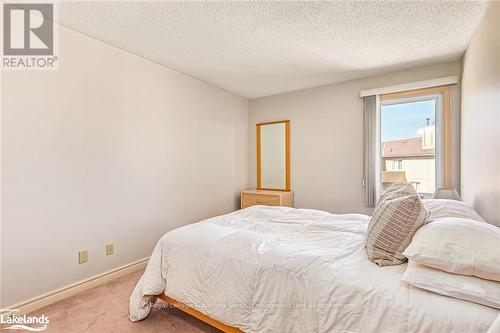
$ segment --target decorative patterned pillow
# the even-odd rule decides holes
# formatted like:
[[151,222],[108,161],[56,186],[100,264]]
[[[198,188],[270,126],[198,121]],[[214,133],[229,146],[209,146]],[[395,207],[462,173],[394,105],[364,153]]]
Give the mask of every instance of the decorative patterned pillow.
[[[407,186],[398,190],[389,195],[379,202],[369,223],[367,235],[367,243],[366,248],[369,259],[380,266],[398,265],[405,262],[406,258],[402,253],[410,243],[414,234],[420,227],[426,223],[429,214],[423,202],[411,184],[407,184]],[[413,193],[408,196],[407,193]]]
[[411,184],[408,183],[406,179],[404,179],[395,183],[391,186],[384,192],[381,195],[377,204],[377,205],[387,198],[393,196],[400,196],[416,194],[416,192],[414,188]]

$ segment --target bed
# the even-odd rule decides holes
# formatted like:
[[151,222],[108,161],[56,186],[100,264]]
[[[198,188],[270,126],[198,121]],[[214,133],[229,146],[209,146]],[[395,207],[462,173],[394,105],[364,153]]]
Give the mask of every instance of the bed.
[[406,265],[379,267],[368,260],[364,246],[369,217],[361,214],[332,214],[318,210],[263,206],[254,206],[225,215],[216,217],[170,231],[162,237],[154,249],[147,267],[130,298],[130,320],[144,320],[159,296],[168,302],[192,311],[206,319],[224,325],[221,329],[248,332],[487,332],[499,315],[500,311],[492,308],[443,296],[409,286],[400,280]]

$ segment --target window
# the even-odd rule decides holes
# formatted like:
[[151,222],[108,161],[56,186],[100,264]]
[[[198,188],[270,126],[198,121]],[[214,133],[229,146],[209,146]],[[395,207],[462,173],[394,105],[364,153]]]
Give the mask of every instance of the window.
[[374,207],[382,191],[398,180],[405,178],[411,182],[422,196],[427,197],[431,196],[437,187],[452,187],[452,177],[451,160],[452,154],[451,118],[451,98],[452,84],[434,87],[382,94],[378,94],[379,91],[394,91],[394,87],[389,87],[372,90],[362,91],[363,103],[363,174],[362,185],[364,189],[364,199],[366,207]]
[[445,186],[449,179],[448,150],[449,140],[445,139],[449,136],[449,115],[447,118],[444,110],[450,106],[444,101],[449,98],[449,92],[446,87],[441,87],[403,93],[398,93],[381,96],[379,114],[380,127],[379,136],[379,167],[380,175],[378,188],[381,193],[395,182],[405,178],[414,185],[421,197],[431,197],[437,187]]
[[392,170],[397,171],[403,170],[402,164],[402,160],[392,160]]

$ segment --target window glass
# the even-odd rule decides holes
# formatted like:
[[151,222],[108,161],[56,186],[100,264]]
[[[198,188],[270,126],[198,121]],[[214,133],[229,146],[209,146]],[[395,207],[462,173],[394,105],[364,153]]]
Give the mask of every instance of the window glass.
[[404,178],[414,185],[418,192],[425,197],[431,197],[434,192],[436,184],[436,110],[437,102],[435,98],[430,99],[386,104],[381,106],[381,188],[382,192],[395,182]]

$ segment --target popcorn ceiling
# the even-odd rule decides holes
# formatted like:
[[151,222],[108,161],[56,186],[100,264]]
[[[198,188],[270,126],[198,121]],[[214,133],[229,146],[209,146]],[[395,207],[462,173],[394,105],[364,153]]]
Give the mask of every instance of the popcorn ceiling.
[[308,2],[140,2],[100,1],[96,2],[59,2],[59,20],[62,25],[127,51],[248,98],[259,97],[343,81],[387,72],[459,59],[463,53],[486,7],[488,2],[444,1],[358,2],[354,1]]

